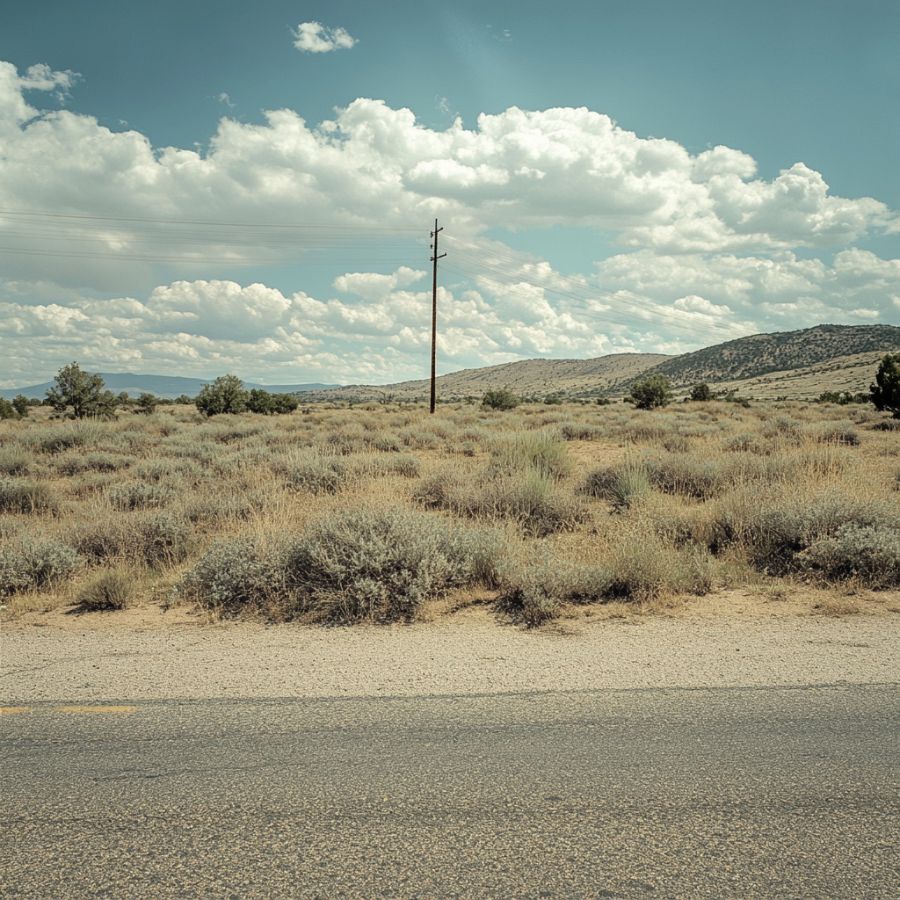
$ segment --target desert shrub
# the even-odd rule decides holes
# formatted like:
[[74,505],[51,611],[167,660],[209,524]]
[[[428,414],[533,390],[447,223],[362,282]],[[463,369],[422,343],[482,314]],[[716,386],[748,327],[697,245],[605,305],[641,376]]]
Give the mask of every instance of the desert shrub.
[[88,560],[95,563],[120,558],[125,559],[132,544],[130,540],[128,522],[122,517],[95,517],[89,521],[72,528],[68,536],[69,542]]
[[791,445],[800,445],[803,441],[803,433],[800,423],[788,416],[779,416],[765,424],[762,429],[763,436],[776,443]]
[[0,447],[0,475],[13,476],[17,476],[26,474],[29,468],[30,462],[30,457],[21,447],[13,446]]
[[0,420],[20,419],[20,415],[11,402],[5,398],[0,397]]
[[[851,455],[840,444],[827,443],[819,445],[802,448],[798,453],[794,461],[794,468],[799,468],[808,473],[817,476],[831,476],[840,474],[847,469],[852,459]],[[790,466],[790,461],[785,459],[785,465]],[[770,459],[778,460],[777,454]]]
[[446,470],[424,480],[414,493],[414,499],[426,507],[444,509],[463,516],[513,522],[528,535],[540,537],[561,531],[571,530],[586,518],[586,510],[572,493],[535,470],[518,475],[482,474],[471,481],[453,470]]
[[581,488],[583,493],[610,503],[616,511],[626,509],[636,504],[650,492],[651,486],[647,470],[641,461],[629,460],[619,465],[597,469],[589,473]]
[[314,494],[333,494],[350,486],[353,480],[348,465],[341,458],[322,454],[317,451],[309,451],[291,456],[286,466],[286,478],[288,486],[296,490]]
[[632,534],[624,533],[617,538],[605,563],[608,570],[607,596],[611,599],[626,599],[641,602],[653,600],[670,594],[687,593],[702,595],[709,593],[714,587],[716,567],[715,561],[705,549],[697,547],[676,548],[651,533]]
[[67,450],[82,446],[97,437],[97,433],[82,423],[72,423],[67,425],[53,426],[34,430],[23,438],[29,445],[43,453],[54,454]]
[[140,563],[155,567],[174,564],[183,561],[189,553],[192,534],[189,521],[185,517],[166,510],[158,511],[140,511],[125,515],[98,517],[91,521],[72,528],[68,535],[68,540],[85,558],[96,563],[118,560]]
[[672,453],[679,453],[683,454],[688,452],[691,448],[691,442],[688,436],[683,434],[676,434],[665,437],[662,442],[664,449]]
[[176,458],[160,457],[142,461],[133,468],[134,477],[143,482],[157,483],[180,479],[193,483],[197,482],[202,479],[204,472],[203,467],[193,459],[187,458]]
[[189,553],[192,533],[188,521],[183,517],[168,511],[134,513],[129,522],[129,537],[135,551],[134,558],[151,566],[172,565],[183,561]]
[[345,458],[349,468],[354,474],[372,477],[380,477],[393,475],[410,478],[419,476],[421,469],[421,464],[418,458],[411,454],[381,455],[370,453]]
[[623,428],[623,437],[633,443],[643,443],[660,442],[670,434],[669,421],[645,421],[643,422],[629,422]]
[[369,621],[409,621],[415,619],[423,602],[461,586],[494,581],[499,550],[497,540],[489,532],[459,528],[427,514],[397,510],[362,509],[324,520],[292,545],[286,556],[287,575],[302,605],[320,612],[326,619],[340,622]]
[[270,608],[274,602],[284,602],[287,594],[286,575],[278,550],[264,546],[258,538],[246,535],[213,544],[183,578],[178,587],[179,594],[194,600],[204,607],[216,610],[220,615],[233,616],[249,611],[261,612]]
[[83,610],[90,611],[123,610],[130,604],[136,593],[137,574],[131,569],[111,568],[93,574],[77,593],[75,598]]
[[665,406],[669,404],[672,397],[670,381],[664,375],[653,374],[640,379],[634,383],[627,399],[634,404],[636,408],[648,410]]
[[679,574],[679,562],[675,548],[649,535],[642,535],[639,541],[632,535],[620,537],[613,547],[607,561],[609,572],[608,596],[612,598],[642,601],[657,599],[671,589]]
[[802,570],[816,574],[829,581],[857,580],[870,588],[885,589],[900,586],[900,529],[845,524],[834,535],[818,540],[797,557]]
[[53,513],[58,511],[58,502],[56,496],[49,486],[42,483],[10,478],[0,479],[0,512],[19,513]]
[[797,556],[818,541],[834,536],[845,526],[872,527],[881,530],[900,529],[900,512],[889,503],[869,501],[830,489],[810,496],[802,493],[791,493],[785,489],[761,492],[749,486],[722,497],[710,523],[706,542],[715,553],[734,543],[744,548],[752,564],[761,570],[776,575],[785,575],[797,567]]
[[883,420],[876,423],[872,426],[873,430],[884,431],[900,431],[900,420],[894,419],[890,419],[888,420]]
[[557,485],[548,477],[537,472],[530,472],[524,475],[492,478],[479,487],[478,496],[470,498],[469,509],[473,509],[478,516],[515,522],[528,535],[540,537],[574,528],[586,518],[586,511],[570,491]]
[[493,473],[508,474],[535,472],[543,477],[555,480],[563,479],[571,469],[567,449],[556,433],[548,431],[515,431],[498,437],[492,446],[490,468]]
[[409,426],[400,430],[399,434],[399,438],[404,446],[413,449],[432,449],[438,446],[440,442],[439,438],[434,432],[427,428],[422,426]]
[[128,482],[110,488],[107,492],[107,498],[112,506],[117,509],[126,511],[139,509],[158,508],[169,502],[176,495],[172,487],[156,483]]
[[68,455],[55,462],[56,471],[67,476],[75,475],[85,471],[112,472],[126,467],[131,463],[127,457],[103,452],[93,452],[95,453]]
[[585,441],[595,440],[601,438],[605,433],[603,428],[599,426],[586,423],[572,422],[564,422],[560,427],[560,432],[563,438],[568,441],[580,440]]
[[377,451],[387,453],[401,451],[403,446],[398,436],[394,434],[385,432],[377,434],[371,442],[371,446]]
[[708,384],[704,383],[700,383],[693,386],[690,393],[690,398],[692,401],[699,402],[709,401],[714,399],[714,394]]
[[490,409],[508,411],[518,406],[520,402],[519,398],[512,392],[504,388],[488,390],[482,398],[482,407]]
[[670,454],[666,456],[647,458],[644,463],[650,483],[657,489],[665,493],[674,494],[705,500],[718,494],[723,490],[728,482],[728,476],[722,465],[712,459],[686,454]]
[[841,444],[849,446],[858,446],[860,442],[859,435],[851,422],[844,423],[829,423],[818,428],[814,433],[815,440],[821,443],[828,443]]
[[0,545],[0,595],[4,596],[23,591],[47,588],[69,576],[78,568],[82,561],[77,552],[70,545],[54,539],[20,535],[17,539],[5,540]]
[[761,453],[763,448],[757,436],[751,433],[743,432],[730,436],[723,441],[723,449],[730,452],[755,453]]
[[564,603],[584,603],[601,602],[607,597],[610,584],[609,574],[603,567],[579,565],[565,560],[555,560],[551,562],[522,567],[504,575],[502,589],[498,599],[499,607],[529,627],[536,627],[556,617]]
[[224,523],[230,521],[245,521],[267,506],[271,498],[269,494],[258,491],[236,491],[238,492],[219,493],[212,495],[190,496],[183,503],[184,514],[192,523]]
[[169,457],[192,459],[203,465],[211,463],[221,450],[209,440],[197,439],[196,435],[177,434],[161,442],[159,451]]

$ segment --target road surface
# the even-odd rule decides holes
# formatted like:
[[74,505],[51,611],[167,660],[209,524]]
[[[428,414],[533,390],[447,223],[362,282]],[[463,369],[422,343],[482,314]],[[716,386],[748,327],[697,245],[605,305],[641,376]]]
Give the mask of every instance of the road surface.
[[321,897],[348,896],[437,897],[897,897],[898,691],[894,684],[788,688],[651,689],[379,698],[140,701],[78,705],[45,701],[9,708],[0,721],[3,844],[0,854],[0,893],[6,897]]

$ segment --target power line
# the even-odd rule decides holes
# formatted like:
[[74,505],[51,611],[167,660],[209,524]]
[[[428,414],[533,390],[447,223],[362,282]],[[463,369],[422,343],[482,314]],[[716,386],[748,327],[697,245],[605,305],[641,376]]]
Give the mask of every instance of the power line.
[[[319,258],[318,264],[314,259],[286,260],[282,257],[249,259],[245,257],[217,257],[145,255],[125,254],[113,252],[104,253],[67,251],[38,250],[4,247],[0,246],[0,252],[21,255],[60,258],[85,259],[98,259],[110,262],[122,261],[167,262],[187,264],[223,264],[236,266],[255,265],[274,265],[311,264],[334,265],[335,260]],[[400,258],[387,257],[353,258],[340,257],[338,261],[350,265],[376,263],[402,264],[415,266],[421,261],[407,256]]]
[[374,230],[389,232],[418,233],[418,229],[379,226],[340,224],[298,223],[248,223],[244,222],[195,220],[190,219],[139,217],[105,216],[39,211],[16,210],[0,207],[0,215],[31,217],[43,217],[70,220],[136,222],[178,225],[184,224],[223,227],[304,229],[338,229],[357,230],[361,232],[370,232]]

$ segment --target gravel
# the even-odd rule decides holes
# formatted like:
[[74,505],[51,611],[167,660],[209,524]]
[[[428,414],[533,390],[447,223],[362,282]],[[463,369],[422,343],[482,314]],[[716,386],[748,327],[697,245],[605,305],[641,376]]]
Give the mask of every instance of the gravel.
[[529,632],[488,622],[457,622],[390,627],[318,628],[289,625],[269,626],[241,623],[139,627],[36,627],[5,623],[0,641],[0,703],[13,705],[48,700],[91,701],[226,698],[468,695],[663,687],[774,686],[895,683],[900,669],[900,621],[895,616],[855,617],[841,618],[707,619],[653,618],[596,623],[569,635],[545,631]]

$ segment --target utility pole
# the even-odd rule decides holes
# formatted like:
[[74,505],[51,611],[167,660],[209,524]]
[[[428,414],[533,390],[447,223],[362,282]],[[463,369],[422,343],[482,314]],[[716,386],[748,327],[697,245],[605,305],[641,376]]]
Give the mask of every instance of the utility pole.
[[431,363],[430,404],[430,414],[434,414],[436,402],[436,366],[437,302],[437,264],[439,259],[447,256],[446,252],[438,256],[438,236],[444,227],[438,227],[438,221],[436,217],[434,231],[430,233],[433,239],[431,260],[433,264],[432,320]]

